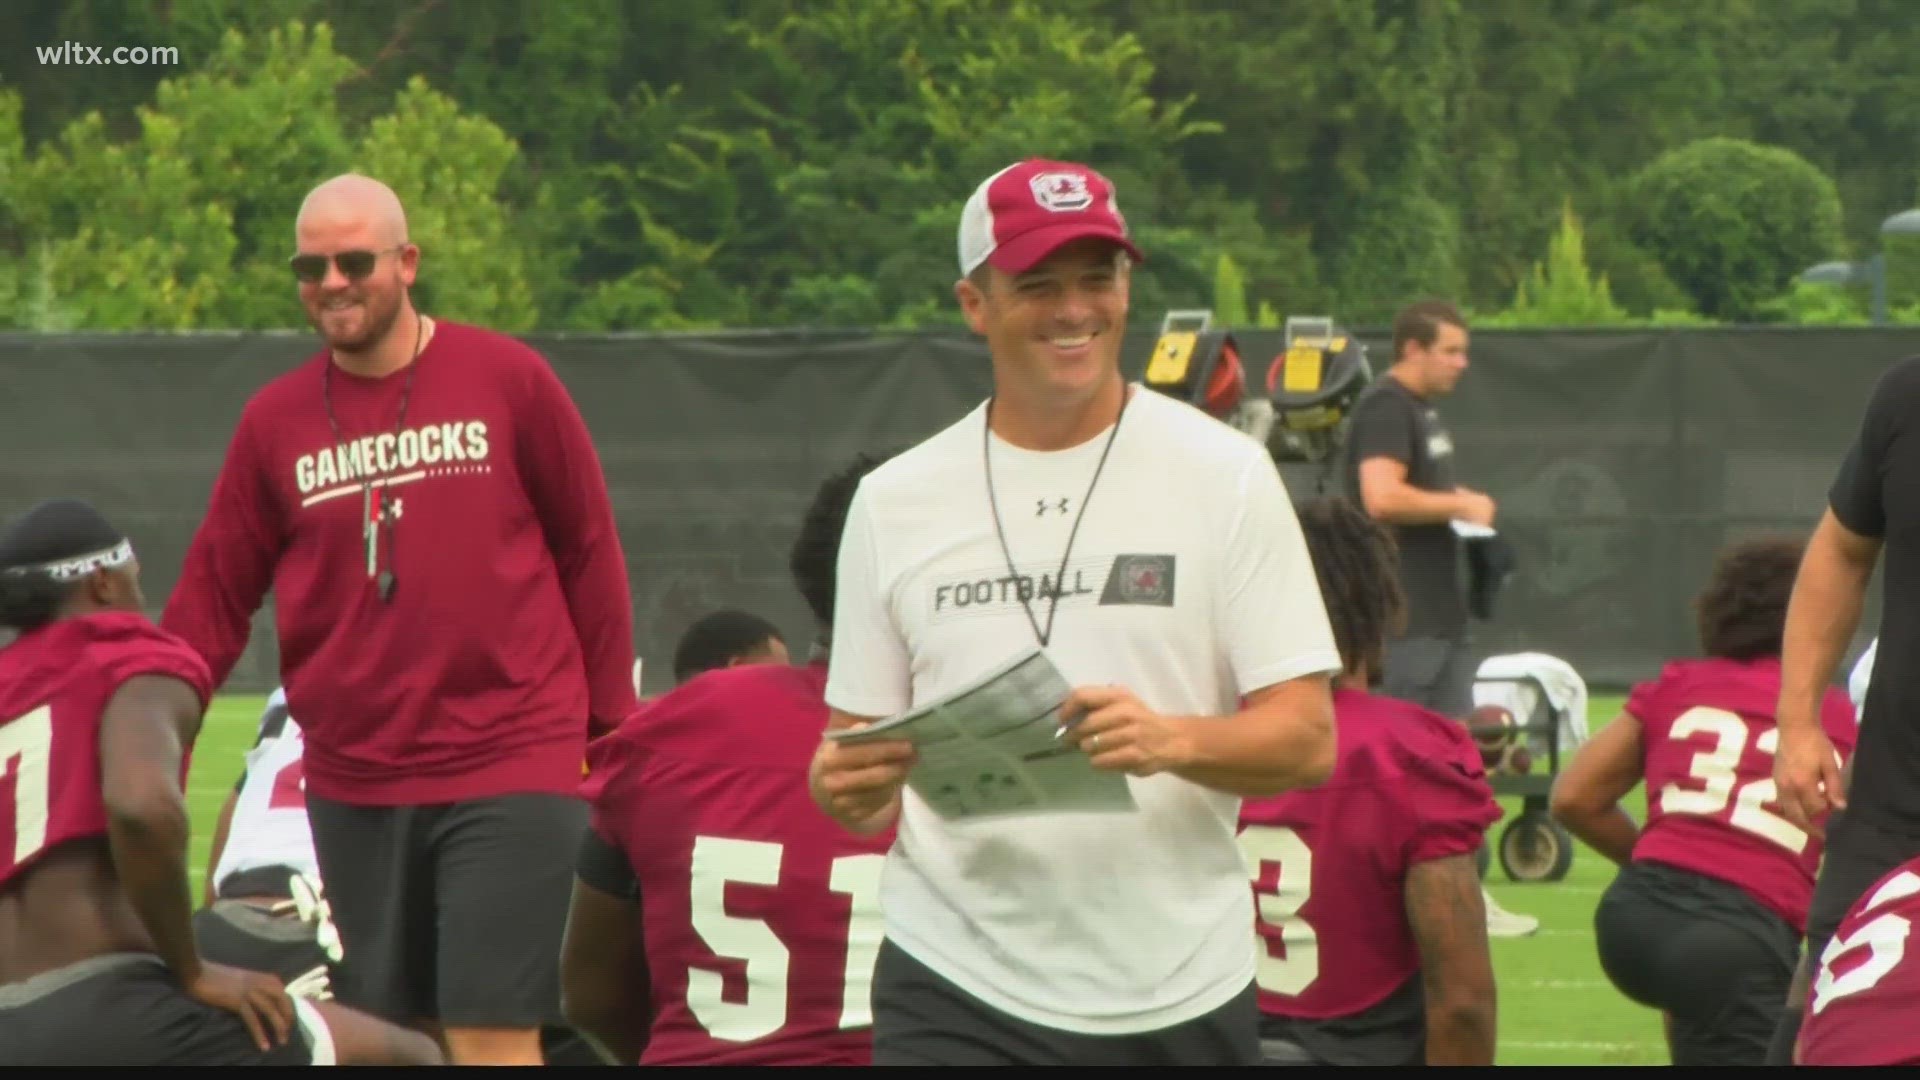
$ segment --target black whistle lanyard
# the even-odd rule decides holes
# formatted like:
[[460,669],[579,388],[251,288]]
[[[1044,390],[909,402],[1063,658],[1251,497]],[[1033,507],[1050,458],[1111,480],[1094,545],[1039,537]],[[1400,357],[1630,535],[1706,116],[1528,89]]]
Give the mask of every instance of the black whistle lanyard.
[[1131,398],[1130,388],[1123,388],[1122,406],[1109,435],[1072,526],[1049,597],[1048,617],[1043,631],[1025,592],[1017,588],[1020,575],[1012,557],[999,511],[994,487],[990,453],[993,398],[988,399],[983,426],[983,466],[994,523],[1009,575],[1016,583],[1016,591],[1037,640],[1043,649],[1049,646],[1059,599],[1064,589],[1064,576],[1081,522],[1103,471]]

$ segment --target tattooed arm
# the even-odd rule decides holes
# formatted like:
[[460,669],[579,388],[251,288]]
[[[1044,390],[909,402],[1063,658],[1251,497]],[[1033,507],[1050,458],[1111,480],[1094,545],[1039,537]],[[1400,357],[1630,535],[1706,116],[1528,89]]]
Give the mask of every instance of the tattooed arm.
[[1493,1065],[1495,1053],[1497,996],[1486,929],[1486,914],[1474,855],[1459,854],[1417,863],[1409,870],[1404,891],[1407,913],[1420,956],[1426,1009],[1426,1062],[1430,1065]]

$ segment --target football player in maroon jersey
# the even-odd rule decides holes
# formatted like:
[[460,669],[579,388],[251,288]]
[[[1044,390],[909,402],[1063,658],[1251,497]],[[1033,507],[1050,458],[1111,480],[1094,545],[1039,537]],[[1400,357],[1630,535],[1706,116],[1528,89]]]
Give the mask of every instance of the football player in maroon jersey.
[[1913,1021],[1920,1012],[1920,949],[1909,947],[1913,926],[1920,921],[1920,857],[1896,868],[1868,889],[1844,915],[1818,963],[1806,1015],[1800,1031],[1796,1063],[1811,1066],[1920,1066],[1920,1028]]
[[[871,984],[874,960],[883,936],[877,889],[893,830],[862,838],[843,830],[812,803],[807,772],[827,722],[825,654],[817,651],[805,664],[744,664],[705,672],[648,704],[592,747],[585,791],[593,803],[592,829],[582,848],[562,958],[563,993],[569,1020],[614,1063],[652,1065],[868,1065],[871,1057]],[[791,569],[822,633],[831,627],[836,559],[846,510],[860,479],[885,459],[867,456],[825,481],[792,548]]]
[[335,1005],[289,997],[279,979],[205,961],[197,948],[186,867],[189,825],[183,789],[189,755],[213,686],[207,665],[187,644],[147,621],[130,542],[84,502],[57,500],[33,507],[0,537],[0,625],[19,634],[0,653],[0,1065],[226,1065],[442,1064],[442,1055],[431,1039]]
[[1404,609],[1390,535],[1345,498],[1322,498],[1300,507],[1299,516],[1344,667],[1334,697],[1338,751],[1336,770],[1321,786],[1242,803],[1239,838],[1255,877],[1263,1053],[1269,1063],[1343,1065],[1494,1064],[1496,994],[1475,854],[1500,810],[1486,781],[1480,751],[1461,724],[1410,702],[1374,694],[1386,640]]
[[[1793,538],[1762,537],[1723,548],[1695,607],[1702,657],[1671,661],[1656,678],[1634,686],[1622,712],[1582,747],[1556,781],[1551,811],[1568,830],[1622,867],[1595,912],[1596,943],[1603,969],[1624,996],[1666,1015],[1672,1064],[1763,1064],[1798,957],[1821,854],[1822,842],[1784,817],[1776,800],[1773,757],[1780,737],[1774,714],[1781,687],[1780,655],[1786,611],[1803,545]],[[1822,727],[1840,754],[1850,754],[1857,736],[1853,707],[1841,689],[1830,688],[1822,704]],[[1648,807],[1646,827],[1638,827],[1618,803],[1644,781]]]

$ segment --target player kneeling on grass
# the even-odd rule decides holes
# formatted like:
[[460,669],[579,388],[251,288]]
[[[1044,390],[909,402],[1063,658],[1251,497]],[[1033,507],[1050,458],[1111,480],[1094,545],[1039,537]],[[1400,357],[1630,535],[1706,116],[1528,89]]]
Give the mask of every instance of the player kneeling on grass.
[[[827,721],[827,655],[817,655],[804,665],[748,664],[702,673],[645,707],[592,746],[586,792],[593,804],[592,826],[581,851],[561,963],[564,1007],[569,1020],[614,1063],[654,1065],[868,1065],[872,1056],[872,970],[883,936],[878,889],[893,830],[862,838],[844,830],[814,805],[808,771]],[[860,480],[882,461],[869,456],[826,481],[817,494],[792,551],[792,573],[823,634],[833,626],[836,566],[845,515]]]
[[20,633],[0,654],[0,937],[0,1065],[173,1065],[442,1064],[432,1040],[335,1005],[290,997],[278,978],[205,961],[197,948],[186,865],[189,826],[183,788],[186,764],[212,690],[210,672],[194,650],[146,620],[131,545],[88,505],[63,500],[37,505],[0,536],[0,625]]
[[[1609,979],[1628,999],[1665,1013],[1672,1065],[1762,1065],[1796,965],[1822,844],[1784,818],[1775,801],[1773,762],[1785,616],[1803,545],[1787,538],[1758,538],[1723,548],[1695,607],[1703,657],[1667,663],[1656,679],[1634,686],[1622,712],[1585,744],[1555,782],[1551,812],[1570,832],[1622,867],[1597,906],[1594,918],[1599,959]],[[1840,754],[1850,755],[1856,739],[1855,710],[1837,687],[1822,700],[1822,726]],[[1618,803],[1644,780],[1648,825],[1640,830]]]
[[212,843],[203,907],[193,917],[204,958],[235,967],[274,974],[286,982],[289,993],[322,1001],[330,997],[330,967],[341,959],[339,939],[322,892],[304,800],[302,733],[289,713],[283,687],[270,696],[242,774],[221,810]]
[[1269,1064],[1394,1065],[1439,1064],[1490,1065],[1494,1062],[1497,1002],[1476,858],[1487,827],[1500,817],[1476,744],[1460,724],[1414,704],[1373,694],[1386,638],[1404,612],[1391,536],[1346,499],[1325,497],[1302,506],[1299,516],[1344,667],[1333,696],[1339,757],[1331,778],[1315,788],[1242,803],[1239,839],[1254,873],[1260,948],[1257,971],[1263,1051]]
[[[242,774],[219,813],[210,854],[204,905],[193,917],[202,957],[220,964],[275,975],[285,982],[289,994],[316,1000],[332,999],[332,977],[344,954],[322,887],[305,803],[304,738],[297,720],[289,714],[284,686],[270,695]],[[556,1026],[545,1026],[540,1037],[545,1063],[560,1066],[602,1064],[575,1034]]]
[[1920,948],[1914,947],[1913,928],[1920,920],[1920,858],[1897,867],[1870,888],[1846,912],[1821,956],[1795,1054],[1795,1063],[1808,1066],[1920,1066],[1920,978]]

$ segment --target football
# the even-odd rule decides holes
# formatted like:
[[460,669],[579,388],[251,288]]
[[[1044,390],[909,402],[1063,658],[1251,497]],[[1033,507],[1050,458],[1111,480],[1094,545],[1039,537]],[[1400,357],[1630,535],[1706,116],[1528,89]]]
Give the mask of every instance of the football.
[[1508,708],[1496,704],[1485,704],[1474,709],[1464,721],[1481,752],[1483,763],[1489,771],[1525,775],[1532,769],[1532,753],[1522,740],[1518,721]]
[[1468,715],[1465,721],[1467,728],[1489,763],[1499,759],[1507,748],[1516,741],[1518,722],[1510,710],[1498,704],[1485,704],[1477,707]]

